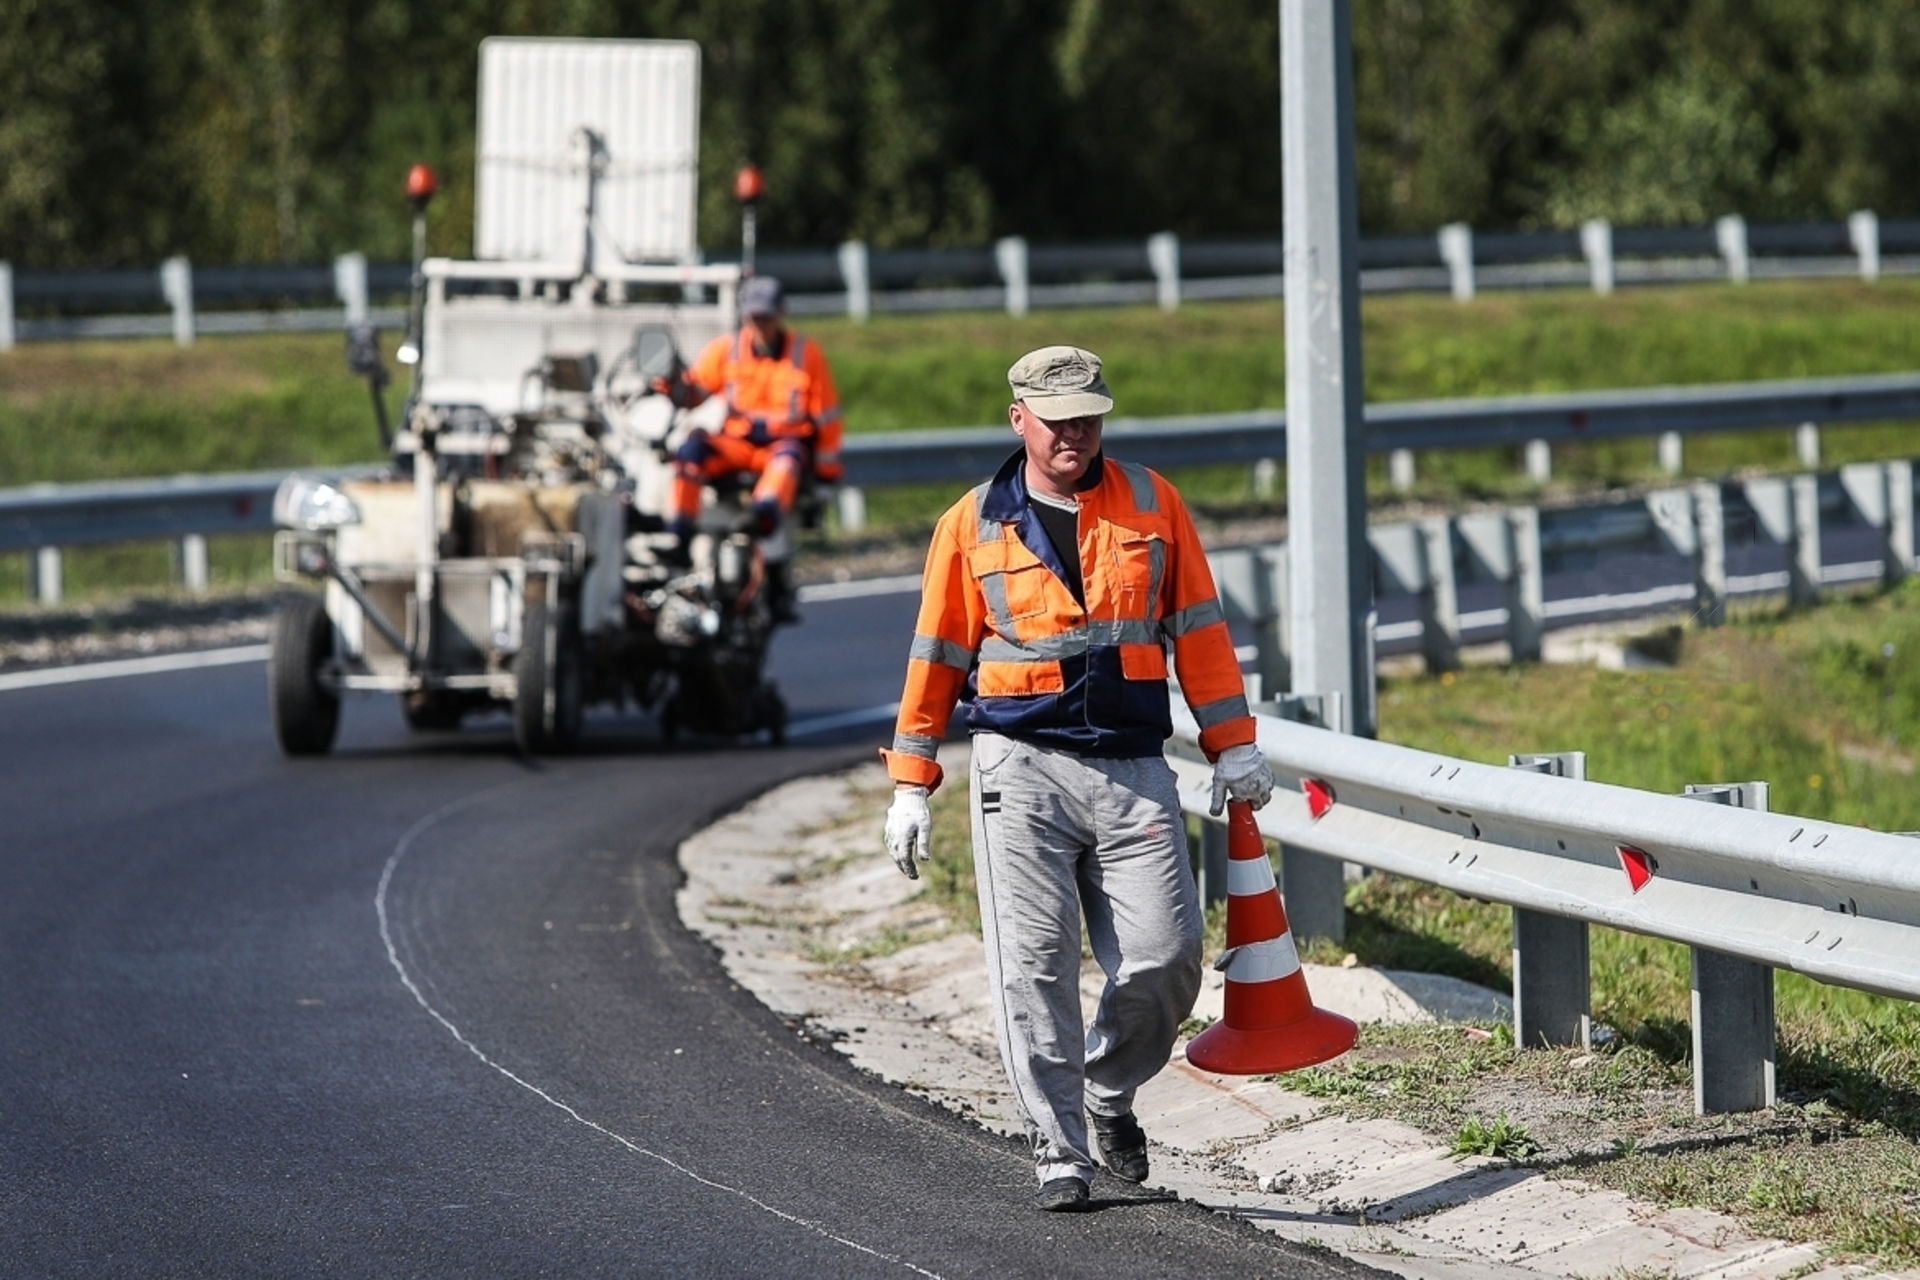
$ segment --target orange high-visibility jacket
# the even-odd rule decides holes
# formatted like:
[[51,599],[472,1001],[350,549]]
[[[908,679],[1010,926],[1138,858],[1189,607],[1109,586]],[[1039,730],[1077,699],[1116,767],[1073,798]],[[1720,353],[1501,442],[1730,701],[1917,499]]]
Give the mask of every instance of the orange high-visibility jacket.
[[791,331],[784,336],[781,351],[763,355],[757,349],[752,330],[744,327],[732,335],[722,336],[709,343],[687,373],[688,379],[710,394],[723,396],[729,411],[723,431],[765,446],[782,437],[797,437],[813,440],[813,469],[823,479],[834,483],[842,477],[842,415],[834,383],[819,344]]
[[967,727],[1092,756],[1125,758],[1158,755],[1171,731],[1167,684],[1169,647],[1180,686],[1202,730],[1200,744],[1210,760],[1227,747],[1255,741],[1255,730],[1234,650],[1205,555],[1184,503],[1170,483],[1146,467],[1098,458],[1099,482],[1079,493],[1079,553],[1086,608],[1074,599],[1047,535],[1027,503],[1023,452],[1016,452],[990,482],[975,488],[946,512],[936,527],[925,568],[922,598],[892,750],[881,751],[893,780],[936,788],[944,775],[934,756],[957,700],[968,695]]

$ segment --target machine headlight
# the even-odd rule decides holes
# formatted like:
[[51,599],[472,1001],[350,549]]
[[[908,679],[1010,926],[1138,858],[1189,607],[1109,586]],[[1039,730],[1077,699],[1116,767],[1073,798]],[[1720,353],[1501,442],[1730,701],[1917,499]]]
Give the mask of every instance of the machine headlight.
[[276,492],[273,505],[273,516],[276,526],[318,531],[359,523],[362,515],[357,506],[342,490],[327,482],[292,474],[283,481]]

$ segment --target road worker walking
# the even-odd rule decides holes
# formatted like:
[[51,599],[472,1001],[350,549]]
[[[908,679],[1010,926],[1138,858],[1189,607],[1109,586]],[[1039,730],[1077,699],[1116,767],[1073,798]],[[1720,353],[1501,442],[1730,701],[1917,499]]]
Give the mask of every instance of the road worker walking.
[[[758,536],[773,540],[791,513],[802,484],[810,475],[831,484],[841,479],[842,414],[832,376],[819,344],[787,328],[784,292],[778,279],[761,275],[745,281],[740,304],[745,321],[737,332],[714,339],[685,373],[680,386],[672,389],[676,403],[689,408],[716,394],[725,398],[726,418],[718,435],[696,428],[675,452],[670,525],[684,545],[692,536],[705,484],[740,474],[755,476],[751,497]],[[787,545],[767,547],[772,606],[779,621],[794,621]]]
[[[930,854],[929,794],[943,779],[935,754],[958,698],[969,699],[973,848],[991,993],[1002,1058],[1032,1143],[1042,1210],[1075,1211],[1087,1207],[1092,1173],[1088,1124],[1102,1164],[1135,1183],[1148,1176],[1147,1141],[1133,1113],[1134,1091],[1163,1067],[1200,987],[1202,921],[1173,774],[1162,749],[1171,732],[1167,651],[1214,765],[1213,812],[1229,797],[1262,806],[1273,789],[1211,574],[1187,508],[1172,484],[1147,468],[1106,458],[1100,445],[1104,415],[1113,407],[1097,355],[1056,345],[1028,353],[1009,369],[1011,426],[1022,444],[991,480],[966,494],[938,521],[926,562],[922,598],[892,750],[882,751],[896,788],[884,831],[889,853],[909,878]],[[1084,1027],[1079,988],[1082,914],[1094,956],[1107,978],[1091,1027]]]

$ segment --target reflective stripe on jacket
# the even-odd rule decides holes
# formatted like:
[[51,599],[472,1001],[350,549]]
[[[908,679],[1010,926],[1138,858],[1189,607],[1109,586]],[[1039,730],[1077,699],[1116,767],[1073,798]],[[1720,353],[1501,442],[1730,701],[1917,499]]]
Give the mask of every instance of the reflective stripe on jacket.
[[841,479],[842,415],[834,382],[819,344],[791,331],[786,336],[781,353],[763,356],[757,349],[751,329],[743,328],[732,335],[716,338],[705,347],[686,376],[710,395],[722,395],[729,411],[722,431],[765,445],[785,435],[812,440],[815,472],[830,482]]
[[937,787],[944,773],[934,758],[957,700],[968,697],[967,727],[1090,756],[1135,757],[1159,754],[1171,730],[1167,684],[1169,647],[1180,685],[1202,730],[1200,744],[1210,759],[1229,746],[1254,742],[1255,731],[1235,654],[1205,555],[1184,503],[1170,483],[1146,467],[1099,458],[1100,482],[1079,493],[1078,545],[1086,607],[1072,597],[1052,545],[1027,501],[1023,452],[1016,452],[991,480],[960,499],[939,521],[927,556],[921,603],[892,750],[882,752],[893,780]]

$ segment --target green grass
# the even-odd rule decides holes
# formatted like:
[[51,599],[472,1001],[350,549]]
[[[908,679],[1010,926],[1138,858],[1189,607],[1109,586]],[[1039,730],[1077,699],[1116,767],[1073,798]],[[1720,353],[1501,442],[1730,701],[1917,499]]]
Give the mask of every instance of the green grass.
[[[1371,296],[1362,303],[1367,397],[1383,401],[1920,369],[1920,280],[1878,282],[1779,282],[1644,289],[1601,298],[1579,289],[1486,294],[1465,305],[1434,296]],[[0,356],[0,486],[376,460],[379,450],[366,388],[345,372],[341,338],[322,334],[206,338],[184,351],[160,339],[26,345]],[[837,317],[805,319],[830,353],[852,433],[1004,422],[1006,367],[1027,348],[1065,340],[1102,353],[1122,417],[1282,407],[1284,400],[1283,314],[1278,301],[1190,304],[1170,314],[1146,307],[1048,311],[1018,318],[989,313],[882,317],[862,326]],[[1428,501],[1534,493],[1511,450],[1422,454],[1414,497]],[[1560,449],[1548,495],[1657,478],[1652,441],[1626,441]],[[1175,469],[1174,477],[1204,518],[1284,511],[1284,484],[1268,499],[1253,496],[1245,467]],[[1686,449],[1691,474],[1794,466],[1789,431],[1698,437]],[[908,540],[922,536],[967,477],[953,484],[869,494],[870,521]],[[1905,427],[1852,426],[1822,433],[1827,462],[1903,455],[1912,449]],[[165,552],[157,567],[106,557],[67,574],[75,593],[167,581]],[[259,581],[266,554],[256,546],[215,563],[222,580]],[[20,576],[0,563],[0,604],[18,599]],[[1387,494],[1382,462],[1369,464],[1371,492]]]
[[203,472],[236,471],[376,459],[380,453],[367,390],[345,372],[342,340],[333,335],[258,335],[204,340],[185,350],[158,340],[31,344],[0,356],[0,486]]

